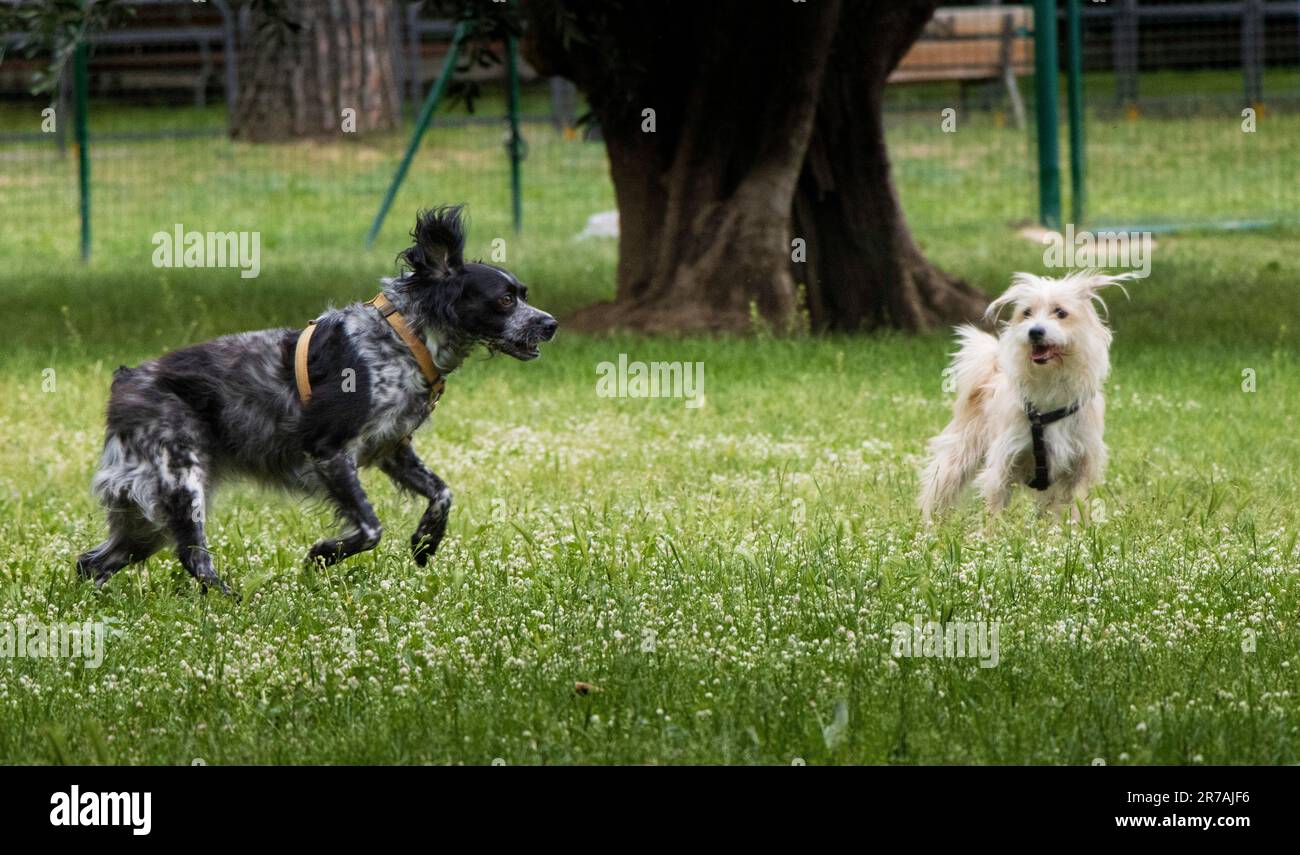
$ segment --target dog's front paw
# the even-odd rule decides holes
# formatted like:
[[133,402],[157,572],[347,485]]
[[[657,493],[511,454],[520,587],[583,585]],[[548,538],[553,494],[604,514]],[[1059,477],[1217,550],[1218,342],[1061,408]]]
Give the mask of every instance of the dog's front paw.
[[421,567],[425,567],[430,559],[436,552],[441,538],[435,539],[421,528],[414,533],[411,538],[411,544],[413,557],[417,565]]
[[312,569],[322,568],[334,564],[339,560],[342,550],[342,542],[334,539],[326,539],[318,542],[309,549],[305,558],[305,564]]
[[219,578],[214,576],[210,581],[201,583],[200,589],[202,594],[206,595],[210,587],[214,587],[222,594],[230,598],[237,604],[242,604],[242,596]]

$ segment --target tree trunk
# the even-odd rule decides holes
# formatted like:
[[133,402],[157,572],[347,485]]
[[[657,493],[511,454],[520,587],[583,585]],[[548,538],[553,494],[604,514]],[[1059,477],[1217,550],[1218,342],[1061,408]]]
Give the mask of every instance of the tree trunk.
[[891,176],[883,122],[883,99],[886,79],[921,32],[933,9],[929,3],[846,4],[820,94],[816,123],[794,200],[794,234],[806,241],[806,261],[793,263],[794,274],[805,285],[810,322],[816,329],[856,331],[886,326],[917,332],[979,316],[987,302],[981,293],[929,263],[911,236]]
[[[816,98],[839,11],[839,0],[810,4],[774,3],[757,15],[749,4],[735,1],[665,7],[630,3],[616,18],[601,22],[624,55],[612,64],[599,37],[591,47],[575,48],[545,28],[554,19],[537,13],[540,3],[528,4],[534,15],[529,60],[573,79],[587,92],[607,145],[620,216],[620,258],[616,301],[586,308],[569,324],[588,329],[631,328],[649,331],[746,331],[758,320],[781,329],[793,320],[797,306],[795,282],[790,270],[790,206],[816,108]],[[654,130],[648,130],[646,110],[653,110]]]
[[[759,318],[774,324],[787,324],[796,307],[795,282],[789,270],[789,205],[812,124],[815,94],[823,65],[815,61],[800,67],[794,59],[809,39],[829,44],[830,26],[823,26],[805,34],[789,34],[785,55],[775,49],[753,65],[723,51],[706,58],[697,84],[683,95],[680,125],[669,130],[657,125],[655,134],[669,134],[667,167],[658,173],[646,170],[648,151],[642,124],[617,123],[603,126],[620,210],[620,276],[616,303],[591,308],[576,319],[579,325],[632,327],[648,331],[745,330]],[[752,139],[753,119],[785,132]],[[797,76],[778,88],[765,78],[776,74]]]
[[[916,330],[977,315],[985,302],[977,292],[929,264],[909,234],[890,175],[884,137],[882,108],[885,80],[934,11],[935,0],[824,0],[802,3],[725,0],[626,4],[615,8],[554,0],[532,0],[525,6],[530,25],[524,47],[535,68],[570,78],[584,90],[606,140],[620,217],[620,252],[616,300],[584,309],[569,325],[589,329],[627,328],[648,331],[746,331],[758,320],[779,331],[795,326],[803,308],[817,329],[863,329],[884,325]],[[795,262],[794,237],[807,240],[807,262]],[[654,109],[655,131],[644,131],[645,109]],[[799,304],[798,282],[807,286],[807,306]]]
[[231,129],[232,138],[258,142],[396,128],[401,112],[393,63],[394,9],[390,3],[359,0],[303,0],[268,11],[268,4],[255,4],[252,11],[251,42],[239,56],[239,94]]

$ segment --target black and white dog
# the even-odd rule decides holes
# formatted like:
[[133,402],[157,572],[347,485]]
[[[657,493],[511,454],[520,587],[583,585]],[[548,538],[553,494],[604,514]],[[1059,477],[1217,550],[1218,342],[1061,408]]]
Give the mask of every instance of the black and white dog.
[[[278,329],[227,335],[115,373],[108,408],[105,446],[92,489],[108,510],[108,540],[78,557],[78,573],[102,586],[120,568],[145,560],[169,541],[175,544],[181,564],[204,586],[231,592],[214,570],[205,539],[204,518],[214,487],[227,476],[243,475],[329,501],[347,529],[341,537],[319,540],[308,552],[308,562],[330,564],[378,545],[382,527],[358,480],[358,466],[378,465],[396,484],[429,500],[411,541],[415,560],[422,567],[435,552],[445,532],[452,492],[419,458],[407,438],[430,416],[442,378],[456,369],[476,343],[525,361],[539,357],[539,343],[553,339],[558,324],[552,316],[527,304],[527,288],[501,267],[463,261],[464,233],[460,206],[422,212],[412,233],[414,245],[400,254],[404,274],[383,282],[382,295],[414,337],[408,345],[391,319],[373,304],[359,303],[320,314],[304,349],[310,393],[305,397],[296,392],[295,353],[302,330]],[[417,350],[428,347],[423,367]]]

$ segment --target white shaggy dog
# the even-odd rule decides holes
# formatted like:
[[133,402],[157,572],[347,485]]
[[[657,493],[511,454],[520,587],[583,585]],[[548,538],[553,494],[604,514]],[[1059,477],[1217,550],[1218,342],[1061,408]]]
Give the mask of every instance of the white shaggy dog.
[[951,365],[957,389],[953,420],[928,445],[928,462],[921,475],[920,509],[927,522],[955,503],[971,480],[993,514],[1007,506],[1013,485],[1020,483],[1036,488],[1039,511],[1048,512],[1085,495],[1103,474],[1108,452],[1103,440],[1104,416],[1103,384],[1108,374],[1111,333],[1093,304],[1106,308],[1097,291],[1131,277],[1127,274],[1112,277],[1088,270],[1058,279],[1016,273],[1008,290],[989,305],[986,317],[996,320],[1009,305],[1013,312],[996,337],[969,325],[956,328],[960,347]]

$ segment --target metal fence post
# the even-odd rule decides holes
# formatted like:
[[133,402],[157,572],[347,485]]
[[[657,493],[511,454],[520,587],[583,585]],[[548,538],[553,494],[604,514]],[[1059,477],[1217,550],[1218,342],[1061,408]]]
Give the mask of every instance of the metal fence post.
[[66,129],[66,117],[70,112],[70,93],[73,85],[70,70],[65,64],[60,70],[60,77],[54,103],[56,111],[56,140],[61,158],[66,157],[68,137]]
[[510,35],[507,39],[507,73],[509,137],[508,144],[511,167],[512,212],[514,232],[519,233],[522,227],[522,208],[521,163],[523,152],[523,144],[519,127],[519,115],[520,87],[518,65],[518,42],[516,36]]
[[407,41],[408,58],[407,63],[408,67],[407,88],[409,102],[413,105],[419,101],[422,87],[422,62],[418,24],[418,18],[421,6],[417,3],[411,3],[407,7],[405,18],[405,33]]
[[80,251],[83,262],[90,258],[91,249],[90,198],[90,170],[88,130],[88,45],[83,39],[77,43],[74,50],[74,130],[78,155],[80,207]]
[[1070,146],[1071,218],[1076,227],[1083,222],[1086,194],[1085,177],[1084,107],[1082,85],[1082,74],[1080,0],[1067,0],[1066,9],[1068,78],[1067,83]]
[[1264,27],[1263,0],[1245,0],[1242,13],[1241,43],[1242,67],[1245,101],[1247,106],[1258,106],[1262,101],[1263,34]]
[[1135,110],[1138,96],[1138,84],[1137,80],[1138,64],[1137,50],[1138,30],[1137,0],[1121,0],[1113,16],[1112,30],[1116,87],[1116,99],[1118,104]]
[[551,78],[549,83],[550,87],[552,110],[552,119],[555,129],[559,133],[566,133],[575,127],[576,118],[575,114],[577,97],[575,84],[559,76]]
[[1058,94],[1057,37],[1055,6],[1054,0],[1034,0],[1035,15],[1034,26],[1035,82],[1039,180],[1040,222],[1049,228],[1058,230],[1061,226],[1060,172],[1057,98]]

